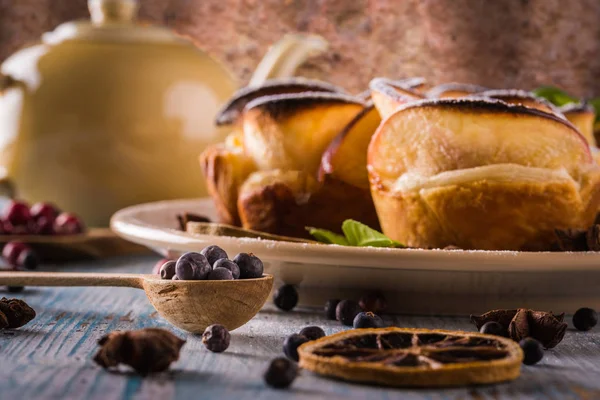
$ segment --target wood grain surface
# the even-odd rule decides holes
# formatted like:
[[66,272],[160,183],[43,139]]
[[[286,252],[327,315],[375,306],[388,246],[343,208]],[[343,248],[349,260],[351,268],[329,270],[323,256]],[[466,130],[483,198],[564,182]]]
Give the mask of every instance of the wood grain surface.
[[[563,342],[554,349],[546,352],[544,360],[536,366],[523,368],[521,377],[512,383],[483,387],[443,390],[415,390],[387,389],[328,380],[304,371],[290,390],[283,391],[266,388],[262,380],[262,374],[270,359],[281,354],[283,338],[309,324],[320,325],[329,334],[345,329],[334,321],[325,321],[320,310],[299,309],[288,313],[280,312],[269,304],[248,324],[233,332],[229,350],[220,354],[211,353],[204,348],[199,337],[173,328],[155,312],[142,291],[128,288],[30,288],[17,296],[0,289],[0,295],[25,299],[39,313],[33,321],[21,329],[0,332],[0,399],[237,399],[241,400],[278,399],[403,399],[416,400],[435,399],[600,399],[600,329],[586,333],[569,330]],[[180,359],[169,373],[143,379],[124,369],[117,372],[107,372],[95,365],[91,359],[98,348],[96,341],[107,332],[142,328],[163,327],[187,340]],[[60,270],[145,273],[151,270],[156,258],[138,256],[62,266]],[[473,330],[467,318],[452,318],[396,316],[387,320],[396,326]]]

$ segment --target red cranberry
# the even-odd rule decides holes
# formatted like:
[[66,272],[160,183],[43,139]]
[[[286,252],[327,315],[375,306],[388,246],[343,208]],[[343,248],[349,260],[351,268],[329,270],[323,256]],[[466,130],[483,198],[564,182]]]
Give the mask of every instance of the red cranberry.
[[25,251],[31,249],[25,243],[17,241],[11,241],[6,243],[2,251],[2,257],[5,259],[7,263],[14,267],[18,266],[18,259],[21,253]]
[[83,233],[85,229],[82,221],[76,215],[71,213],[63,212],[58,216],[54,222],[54,230],[56,234],[63,235],[67,235]]
[[24,202],[13,200],[4,208],[3,219],[9,222],[14,226],[24,225],[28,225],[32,219],[29,206]]
[[43,216],[38,218],[34,224],[34,233],[40,235],[53,235],[54,233],[54,219],[49,219]]
[[60,212],[53,204],[49,203],[42,202],[38,202],[31,206],[30,211],[31,217],[38,222],[40,218],[44,218],[48,221],[53,222],[60,213]]
[[171,260],[167,259],[160,259],[154,266],[152,272],[154,274],[160,275],[160,270],[163,264]]

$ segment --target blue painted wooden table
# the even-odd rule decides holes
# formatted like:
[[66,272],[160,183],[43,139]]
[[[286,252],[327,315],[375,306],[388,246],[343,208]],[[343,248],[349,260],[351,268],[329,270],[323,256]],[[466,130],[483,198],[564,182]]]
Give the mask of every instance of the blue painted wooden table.
[[[291,388],[284,391],[267,388],[263,383],[262,374],[270,359],[280,354],[283,338],[309,324],[321,325],[328,334],[344,329],[334,321],[326,321],[319,310],[298,310],[284,314],[269,305],[245,326],[233,332],[230,348],[222,354],[211,353],[204,348],[199,337],[175,329],[157,315],[142,291],[128,288],[29,288],[19,295],[8,294],[0,288],[0,295],[25,299],[37,312],[37,317],[22,329],[0,332],[0,399],[293,399],[324,398],[331,399],[502,399],[507,398],[542,399],[600,399],[600,330],[584,333],[569,330],[563,342],[553,350],[546,352],[544,360],[534,367],[523,367],[522,375],[516,382],[486,387],[440,390],[400,390],[357,385],[325,379],[304,371]],[[125,368],[117,372],[106,372],[91,360],[97,349],[96,340],[109,331],[136,329],[144,327],[164,327],[187,340],[179,361],[173,365],[170,372],[142,379]],[[157,259],[151,255],[74,264],[53,268],[68,271],[149,272]],[[474,330],[466,318],[409,317],[398,316],[389,322],[398,326]]]

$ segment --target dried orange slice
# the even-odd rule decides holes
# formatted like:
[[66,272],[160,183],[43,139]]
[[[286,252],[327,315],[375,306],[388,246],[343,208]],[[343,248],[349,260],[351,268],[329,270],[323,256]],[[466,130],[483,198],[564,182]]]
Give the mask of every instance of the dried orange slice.
[[519,345],[510,339],[478,333],[455,331],[399,328],[359,329],[345,331],[303,344],[299,349],[301,367],[319,374],[349,381],[404,387],[434,387],[463,386],[477,384],[487,384],[513,380],[519,376],[523,355]]

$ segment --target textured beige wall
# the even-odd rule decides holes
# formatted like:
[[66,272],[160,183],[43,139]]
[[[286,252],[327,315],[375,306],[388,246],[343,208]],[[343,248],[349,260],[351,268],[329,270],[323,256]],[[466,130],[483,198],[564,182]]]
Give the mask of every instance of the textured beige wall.
[[[566,88],[579,95],[600,95],[600,56],[600,0],[300,0],[141,0],[141,18],[166,25],[195,38],[200,45],[231,68],[243,81],[247,79],[270,43],[289,31],[308,31],[324,35],[331,43],[331,52],[313,60],[303,67],[301,74],[328,80],[355,91],[363,90],[373,76],[403,77],[421,75],[434,82],[461,81],[496,87],[515,87],[530,88],[542,84],[555,84]],[[36,39],[41,33],[66,20],[87,17],[85,0],[0,0],[0,61],[23,44]]]

